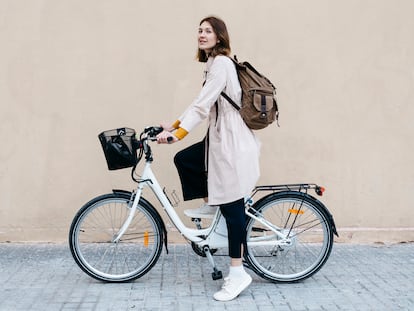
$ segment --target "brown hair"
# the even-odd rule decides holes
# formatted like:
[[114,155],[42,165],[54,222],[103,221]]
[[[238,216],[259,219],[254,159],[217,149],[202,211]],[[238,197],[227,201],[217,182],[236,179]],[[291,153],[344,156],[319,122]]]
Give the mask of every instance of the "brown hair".
[[[208,22],[212,26],[213,30],[217,37],[218,42],[212,50],[210,55],[214,57],[218,55],[222,55],[229,56],[231,51],[230,44],[230,40],[227,29],[226,25],[223,20],[213,16],[209,16],[201,20],[200,25],[204,22]],[[207,62],[208,56],[204,50],[198,49],[197,57],[196,57],[199,62]]]

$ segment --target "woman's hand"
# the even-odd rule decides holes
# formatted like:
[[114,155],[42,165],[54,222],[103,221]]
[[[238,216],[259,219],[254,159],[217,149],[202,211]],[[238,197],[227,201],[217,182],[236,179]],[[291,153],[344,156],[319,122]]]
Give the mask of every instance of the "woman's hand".
[[[170,132],[166,130],[165,130],[156,136],[157,140],[157,143],[161,144],[170,143],[174,143],[178,141],[179,139],[174,135]],[[171,137],[170,139],[168,138]]]

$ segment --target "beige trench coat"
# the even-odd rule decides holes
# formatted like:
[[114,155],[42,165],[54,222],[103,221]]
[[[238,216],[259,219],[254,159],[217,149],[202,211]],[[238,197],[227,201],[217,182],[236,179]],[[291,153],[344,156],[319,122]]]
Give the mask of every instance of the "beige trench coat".
[[[219,94],[223,91],[240,105],[241,99],[241,90],[235,67],[231,60],[225,56],[218,56],[209,59],[206,64],[206,81],[200,93],[179,119],[181,127],[189,132],[207,117],[209,122],[208,160],[208,189],[210,205],[218,205],[235,201],[249,195],[255,186],[260,174],[259,165],[260,144],[253,131],[248,128],[242,119],[238,111]],[[215,104],[217,100],[218,112]]]

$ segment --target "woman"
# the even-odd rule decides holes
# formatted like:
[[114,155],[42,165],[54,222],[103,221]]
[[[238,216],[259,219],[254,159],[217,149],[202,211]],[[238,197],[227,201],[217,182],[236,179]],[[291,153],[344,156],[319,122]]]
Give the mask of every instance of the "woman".
[[230,41],[225,23],[220,19],[210,16],[200,22],[198,33],[198,61],[206,63],[206,75],[204,84],[198,96],[179,118],[172,125],[162,125],[165,130],[157,136],[158,143],[174,143],[181,140],[203,120],[208,119],[208,131],[205,140],[178,153],[175,160],[182,183],[184,199],[205,198],[210,206],[218,205],[227,223],[230,261],[229,274],[226,278],[221,290],[213,295],[215,299],[221,301],[226,301],[234,299],[251,283],[252,279],[245,271],[242,264],[242,257],[246,241],[244,198],[251,193],[259,177],[259,143],[254,134],[245,124],[238,111],[219,94],[223,91],[240,105],[241,99],[241,90],[234,64],[229,57],[230,53]]

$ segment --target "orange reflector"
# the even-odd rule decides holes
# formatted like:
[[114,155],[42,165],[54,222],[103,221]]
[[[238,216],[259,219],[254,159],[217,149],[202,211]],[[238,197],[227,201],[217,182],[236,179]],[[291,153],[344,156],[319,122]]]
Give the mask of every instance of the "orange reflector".
[[289,209],[288,212],[294,214],[304,214],[304,211],[295,209]]
[[149,243],[149,235],[148,231],[145,231],[144,234],[144,246],[147,247],[148,247]]

